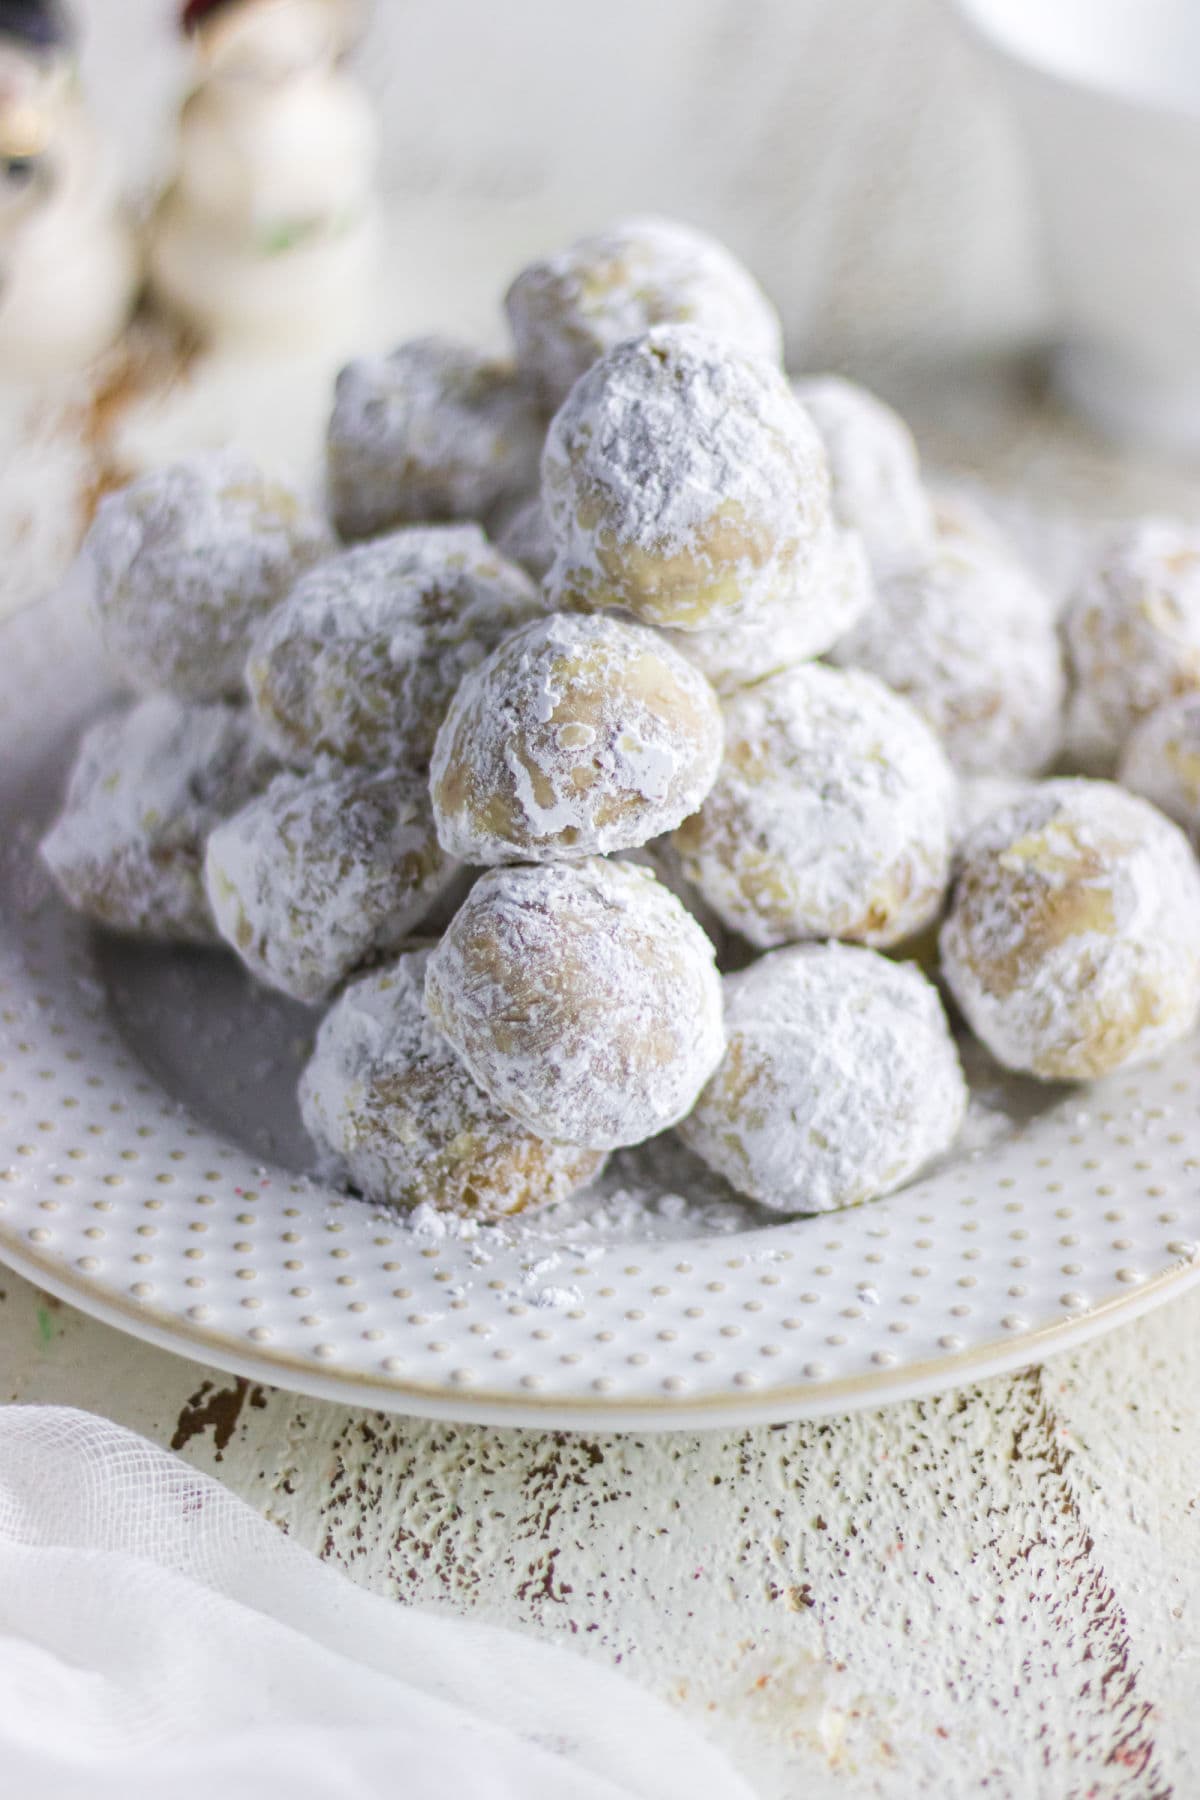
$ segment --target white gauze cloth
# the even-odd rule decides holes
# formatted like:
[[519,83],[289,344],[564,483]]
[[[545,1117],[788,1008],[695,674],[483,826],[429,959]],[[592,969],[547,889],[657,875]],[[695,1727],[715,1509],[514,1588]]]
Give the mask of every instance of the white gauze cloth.
[[284,1536],[214,1480],[107,1420],[67,1408],[0,1407],[0,1792],[56,1800],[213,1800],[383,1800],[629,1800],[751,1800],[751,1792],[720,1755],[670,1709],[623,1678],[565,1652],[501,1629],[434,1616],[364,1592]]

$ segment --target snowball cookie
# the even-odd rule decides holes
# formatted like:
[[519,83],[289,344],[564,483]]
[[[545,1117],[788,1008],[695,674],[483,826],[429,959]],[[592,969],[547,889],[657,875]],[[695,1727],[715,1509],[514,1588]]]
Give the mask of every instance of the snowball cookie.
[[517,276],[504,299],[522,374],[548,412],[560,406],[576,381],[603,353],[659,324],[691,324],[740,349],[778,364],[782,357],[782,329],[777,312],[748,271],[720,243],[698,230],[671,220],[650,217],[630,219],[597,236],[582,239],[559,254],[530,265]]
[[1183,833],[1146,802],[1105,781],[1055,780],[986,819],[968,841],[940,942],[943,975],[973,1031],[1003,1065],[1047,1079],[1091,1079],[1151,1057],[1190,1029],[1200,1006],[1200,873]]
[[505,556],[522,567],[537,582],[543,582],[553,562],[554,548],[540,490],[502,511],[492,525],[494,539],[497,549]]
[[720,774],[705,803],[674,835],[685,873],[725,923],[760,949],[807,938],[841,937],[881,946],[901,942],[936,916],[948,878],[955,791],[953,776],[936,740],[909,706],[869,676],[811,664],[780,673],[735,695],[725,707],[726,747]]
[[1051,600],[1020,562],[996,541],[956,536],[942,539],[931,559],[920,567],[893,573],[878,581],[878,602],[831,652],[837,664],[868,670],[911,702],[940,738],[954,767],[962,774],[1033,774],[1048,766],[1062,740],[1065,679]]
[[205,841],[210,831],[267,785],[278,765],[255,734],[248,711],[225,703],[192,706],[164,695],[148,697],[128,710],[101,720],[83,735],[70,777],[64,809],[41,845],[41,855],[71,906],[111,928],[167,942],[213,942],[216,936],[202,875]]
[[1088,718],[1105,736],[1111,755],[1117,755],[1138,720],[1178,693],[1200,689],[1200,531],[1166,519],[1146,519],[1105,535],[1076,589],[1064,616],[1064,630],[1079,699],[1088,703]]
[[541,1137],[600,1150],[638,1143],[676,1123],[687,1112],[720,1058],[724,1043],[720,981],[708,938],[676,898],[643,867],[594,857],[581,863],[494,869],[479,880],[428,961],[426,1007],[480,1085],[503,1109]]
[[422,918],[455,870],[438,846],[423,778],[397,768],[366,772],[328,764],[309,774],[282,773],[261,795],[210,835],[205,867],[207,891],[219,931],[254,975],[267,984],[302,1001],[319,1001],[375,953],[396,948]]
[[576,385],[549,427],[542,462],[543,499],[557,553],[547,582],[556,603],[570,610],[623,606],[645,623],[687,631],[713,629],[760,617],[782,601],[823,614],[825,596],[814,588],[816,546],[823,544],[832,521],[828,470],[820,437],[779,370],[689,326],[662,326],[607,353]]
[[550,1144],[534,1136],[495,1105],[477,1085],[425,1013],[423,991],[428,952],[420,950],[350,984],[325,1017],[299,1088],[300,1111],[310,1136],[365,1196],[376,1202],[406,1207],[427,1204],[439,1210],[489,1220],[565,1198],[601,1170],[604,1152]]
[[1122,785],[1147,798],[1195,838],[1200,831],[1200,692],[1179,695],[1142,719],[1129,738],[1120,765],[1119,778]]
[[830,469],[834,512],[841,526],[858,532],[873,564],[884,571],[925,560],[933,550],[935,535],[933,508],[921,480],[916,446],[908,427],[896,412],[862,386],[832,375],[799,378],[792,382],[793,393],[807,410],[823,440]]
[[450,854],[474,864],[571,859],[636,847],[678,825],[699,806],[716,778],[723,741],[721,706],[707,680],[655,632],[603,616],[553,614],[522,626],[462,680],[439,733],[431,767],[431,791],[439,841]]
[[515,627],[542,609],[537,591],[524,572],[495,553],[476,524],[406,529],[335,556],[300,582],[257,634],[246,667],[246,682],[264,734],[286,760],[305,767],[325,753],[351,763],[426,767],[443,717],[460,679]]
[[535,407],[510,366],[446,338],[431,336],[405,343],[389,354],[356,359],[339,372],[327,439],[327,475],[331,512],[342,539],[364,538],[406,523],[480,518],[501,501],[516,496],[536,482],[543,428]]
[[780,1212],[824,1212],[878,1198],[907,1181],[953,1142],[966,1112],[967,1088],[947,1021],[935,989],[913,965],[896,963],[868,949],[833,944],[794,946],[773,952],[724,980],[727,1040],[726,1054],[678,1133],[687,1144],[740,1192]]
[[825,651],[859,619],[875,599],[875,588],[866,554],[856,533],[829,529],[814,546],[806,602],[796,605],[790,599],[774,603],[760,618],[713,630],[664,634],[709,680],[722,696]]
[[117,674],[137,690],[163,689],[184,699],[203,700],[238,694],[252,631],[300,576],[334,547],[326,526],[292,489],[266,477],[251,459],[236,449],[197,454],[147,473],[101,501],[84,545],[93,575],[93,602],[105,651]]

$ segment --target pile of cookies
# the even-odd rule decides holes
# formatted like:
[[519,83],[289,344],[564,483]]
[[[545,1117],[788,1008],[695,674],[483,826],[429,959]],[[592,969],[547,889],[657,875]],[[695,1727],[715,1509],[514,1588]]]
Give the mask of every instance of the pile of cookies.
[[595,1178],[609,1152],[671,1129],[740,1192],[782,1212],[826,1211],[886,1194],[953,1144],[968,1095],[942,996],[1006,1068],[1046,1079],[1091,1079],[1149,1056],[1191,1029],[1200,1010],[1200,875],[1186,833],[1200,829],[1200,533],[1155,520],[1105,538],[1065,616],[995,527],[958,499],[930,492],[905,425],[872,395],[834,376],[788,381],[775,309],[731,254],[693,229],[652,218],[629,222],[522,271],[507,294],[513,364],[431,337],[352,364],[338,378],[327,442],[329,520],[232,449],[154,471],[102,502],[88,542],[96,619],[115,674],[141,697],[88,732],[43,855],[70,903],[113,929],[186,944],[223,939],[262,983],[326,1009],[299,1092],[303,1116],[328,1170],[373,1201],[495,1216],[561,1198]]

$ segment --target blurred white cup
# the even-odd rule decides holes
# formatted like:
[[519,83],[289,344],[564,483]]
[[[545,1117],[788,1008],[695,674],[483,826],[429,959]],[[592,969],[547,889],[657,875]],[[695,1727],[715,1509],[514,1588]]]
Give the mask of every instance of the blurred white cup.
[[960,13],[994,58],[1027,139],[1044,226],[1045,248],[1059,309],[1062,343],[1055,366],[1060,385],[1077,407],[1112,434],[1200,450],[1200,0],[957,0]]

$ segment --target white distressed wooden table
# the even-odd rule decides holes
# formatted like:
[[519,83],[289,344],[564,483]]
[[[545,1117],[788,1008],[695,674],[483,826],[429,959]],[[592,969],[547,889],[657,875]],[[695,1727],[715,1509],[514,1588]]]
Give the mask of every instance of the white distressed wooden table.
[[[355,1581],[404,1603],[467,1612],[564,1641],[695,1712],[769,1799],[991,1795],[1014,1800],[1181,1800],[1200,1791],[1200,1292],[1051,1365],[944,1396],[839,1420],[711,1434],[590,1436],[422,1423],[288,1396],[156,1351],[85,1318],[0,1267],[0,1400],[66,1403],[98,1411],[179,1450]],[[1020,359],[927,372],[930,348],[1018,336],[1038,315],[1019,238],[1019,177],[1002,122],[931,0],[773,0],[744,12],[707,0],[687,92],[710,96],[709,111],[684,110],[678,82],[666,142],[710,145],[719,83],[728,87],[720,161],[673,170],[658,204],[687,205],[693,187],[775,252],[767,277],[785,300],[795,356],[842,354],[907,408],[929,455],[1021,493],[1053,494],[1065,508],[1194,507],[1196,472],[1106,452],[1057,415]],[[534,140],[537,109],[517,107],[530,141],[512,149],[509,190],[484,181],[513,104],[480,107],[467,137],[447,137],[432,114],[393,145],[391,327],[481,327],[504,266],[584,189],[590,218],[643,199],[633,179],[656,138],[649,70],[632,59],[629,112],[642,136],[628,168]],[[325,392],[313,369],[262,375],[199,369],[167,393],[132,401],[118,389],[99,410],[69,393],[55,411],[0,406],[0,610],[42,587],[71,555],[83,496],[119,467],[232,432],[262,449],[316,445]],[[550,126],[572,116],[571,69],[592,69],[560,31],[538,42],[554,81],[527,66],[521,23],[550,16],[526,0],[505,12],[506,40],[478,39],[499,93],[533,79]],[[388,30],[415,32],[421,58],[389,64],[417,107],[441,38],[460,57],[469,0],[441,8],[377,9]],[[155,108],[127,105],[128,60],[112,39],[92,47],[111,113],[146,123]],[[737,45],[784,32],[788,56],[756,60],[772,92],[750,82]],[[852,93],[834,85],[866,44],[872,52]],[[153,0],[123,0],[131,32],[143,33]]]
[[1196,1793],[1200,1678],[1200,1295],[1192,1295],[1060,1362],[930,1400],[818,1423],[703,1434],[597,1436],[435,1424],[342,1408],[247,1384],[120,1336],[0,1269],[0,1389],[5,1400],[59,1402],[95,1410],[176,1449],[351,1578],[397,1602],[467,1612],[570,1644],[692,1711],[768,1797],[1042,1796],[1150,1800]]

